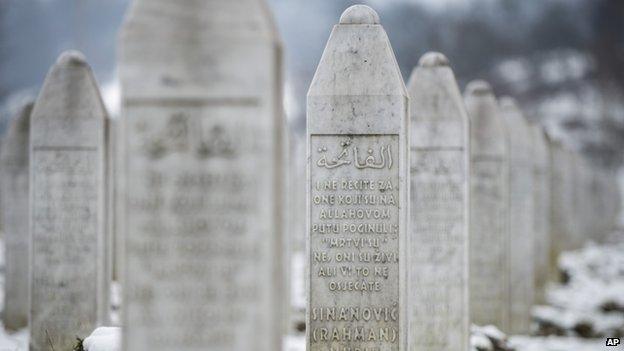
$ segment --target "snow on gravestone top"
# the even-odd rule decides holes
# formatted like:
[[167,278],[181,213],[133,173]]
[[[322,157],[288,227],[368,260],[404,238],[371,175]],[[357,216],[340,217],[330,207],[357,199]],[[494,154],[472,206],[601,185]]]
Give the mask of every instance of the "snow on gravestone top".
[[167,0],[139,0],[134,2],[122,30],[120,46],[120,80],[123,92],[124,124],[120,131],[126,147],[122,172],[125,176],[127,199],[121,221],[125,234],[124,347],[129,350],[246,350],[273,351],[279,349],[282,312],[282,219],[285,181],[282,177],[283,117],[281,111],[281,56],[279,39],[265,2],[260,0],[171,1]]
[[471,322],[478,325],[494,325],[503,330],[507,330],[509,317],[509,279],[507,257],[509,201],[508,174],[508,151],[506,139],[506,131],[496,99],[489,84],[483,81],[474,81],[469,84],[464,95],[470,122],[470,216],[469,243],[470,271],[469,275],[470,293],[470,306]]
[[96,82],[82,54],[73,51],[62,54],[47,76],[33,110],[31,118],[30,159],[31,199],[30,206],[31,256],[30,292],[31,296],[30,326],[31,330],[30,350],[47,350],[51,347],[57,350],[72,349],[76,335],[86,335],[100,323],[105,323],[108,312],[108,280],[105,274],[106,237],[104,231],[104,154],[104,126],[106,114]]
[[[469,345],[468,294],[468,229],[467,225],[468,203],[467,189],[468,137],[468,118],[464,103],[453,73],[445,56],[440,53],[432,52],[424,55],[412,73],[408,86],[410,95],[411,131],[410,137],[411,143],[410,167],[411,185],[411,225],[409,276],[409,303],[410,333],[409,340],[410,350],[467,350]],[[431,309],[438,311],[434,315],[430,314]]]
[[549,275],[550,232],[550,218],[549,214],[550,206],[550,153],[546,136],[542,127],[539,123],[531,124],[531,142],[533,146],[534,171],[534,219],[533,226],[535,235],[534,239],[535,255],[535,299],[537,304],[543,304],[545,301],[545,290]]
[[509,141],[510,169],[510,238],[509,245],[511,302],[510,333],[519,334],[526,334],[530,332],[530,312],[534,299],[534,265],[529,263],[534,263],[534,243],[533,220],[534,216],[533,189],[533,162],[534,153],[528,123],[514,100],[508,97],[503,97],[500,101],[502,114],[507,124]]
[[309,251],[307,348],[311,351],[335,349],[358,349],[407,350],[406,292],[406,247],[408,215],[408,99],[407,92],[387,36],[373,9],[359,5],[346,10],[339,24],[334,27],[310,87],[307,104],[309,178],[308,191],[308,242]]
[[29,170],[29,141],[30,119],[33,104],[29,103],[21,109],[19,113],[12,121],[2,144],[0,155],[0,175],[2,202],[2,211],[4,232],[5,254],[5,286],[3,319],[5,327],[10,330],[17,330],[27,326],[29,306],[28,298],[29,236],[28,226]]

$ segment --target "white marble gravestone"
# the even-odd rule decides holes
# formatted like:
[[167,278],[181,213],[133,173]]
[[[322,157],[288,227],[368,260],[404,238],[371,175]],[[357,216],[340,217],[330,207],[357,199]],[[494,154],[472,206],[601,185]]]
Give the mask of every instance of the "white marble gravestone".
[[308,93],[307,109],[308,157],[308,246],[309,250],[307,334],[307,351],[379,350],[407,351],[406,276],[409,195],[408,168],[408,95],[391,46],[376,12],[367,6],[356,5],[347,9],[333,29]]
[[530,330],[530,312],[534,299],[535,280],[534,275],[534,202],[533,198],[534,184],[534,153],[532,149],[532,135],[528,123],[514,100],[508,97],[500,99],[501,111],[507,126],[509,142],[510,168],[509,180],[510,192],[510,216],[509,249],[508,254],[510,262],[510,300],[511,308],[509,333],[518,334],[528,334]]
[[582,206],[580,203],[582,196],[582,175],[580,170],[581,166],[581,156],[575,151],[571,149],[567,149],[568,154],[567,158],[569,173],[570,178],[571,176],[571,186],[570,190],[571,201],[566,215],[567,219],[566,226],[567,224],[565,250],[576,250],[581,248],[585,241],[583,233],[582,215],[581,217]]
[[609,236],[617,226],[621,208],[620,188],[618,182],[618,173],[607,169],[596,168],[594,168],[593,181],[594,185],[592,188],[594,208],[593,207],[594,221],[594,228],[596,241],[603,242],[608,239]]
[[408,86],[411,118],[410,133],[411,151],[410,155],[411,201],[410,214],[411,218],[409,276],[409,350],[418,351],[469,350],[468,277],[468,193],[467,182],[468,160],[468,118],[463,99],[446,56],[433,52],[424,55],[412,73]]
[[110,267],[112,279],[117,282],[121,281],[122,266],[121,261],[123,248],[117,227],[120,223],[117,218],[118,214],[117,198],[121,193],[118,188],[118,181],[120,176],[118,169],[120,163],[118,159],[120,154],[119,150],[120,146],[118,137],[119,123],[118,119],[108,118],[106,127],[107,163],[107,178],[106,180],[108,188],[107,197],[107,231],[109,238],[109,242],[110,252],[108,257],[111,261]]
[[551,232],[550,275],[553,281],[559,281],[558,260],[559,254],[564,251],[572,249],[571,227],[573,222],[572,213],[573,215],[573,174],[574,170],[572,166],[571,153],[558,141],[552,140],[550,144],[551,156],[551,182],[550,180],[551,192],[550,215],[551,221],[550,228]]
[[508,252],[509,226],[509,167],[507,133],[502,115],[495,97],[489,84],[483,81],[473,81],[467,86],[464,96],[470,122],[470,184],[469,255],[470,259],[469,282],[470,307],[471,322],[478,325],[486,325],[493,324],[504,331],[508,331],[510,314],[509,297],[509,263]]
[[289,329],[301,332],[305,324],[306,299],[305,301],[306,289],[305,269],[306,245],[306,142],[305,134],[299,134],[295,132],[291,132],[289,155],[289,183],[290,189],[288,193],[289,199],[289,204],[287,215],[289,221],[288,228],[288,234],[290,257],[289,267],[290,287],[290,306]]
[[621,214],[623,202],[621,197],[622,191],[618,173],[614,170],[604,170],[607,178],[606,184],[607,182],[605,193],[608,200],[607,209],[608,207],[608,214],[604,229],[603,230],[606,236],[619,226],[621,227]]
[[591,211],[589,215],[591,219],[591,223],[590,226],[592,231],[591,236],[597,242],[603,243],[605,238],[605,230],[606,226],[601,214],[605,214],[608,213],[608,208],[607,204],[608,200],[608,195],[604,193],[604,188],[601,180],[602,170],[594,166],[590,170],[589,196],[590,208]]
[[5,328],[13,331],[26,327],[28,323],[29,303],[28,297],[29,241],[29,143],[30,117],[33,104],[29,103],[23,107],[16,117],[12,120],[2,143],[2,148],[0,152],[0,181],[2,200],[2,219],[4,235],[5,253],[4,308],[2,315]]
[[617,174],[607,171],[609,170],[594,166],[591,169],[590,189],[589,190],[591,202],[591,213],[587,215],[591,218],[591,237],[597,242],[604,243],[612,232],[617,222],[619,214],[619,203],[620,190],[617,184]]
[[584,156],[579,155],[576,167],[577,181],[576,187],[577,192],[575,198],[576,212],[575,216],[579,230],[579,244],[582,246],[588,241],[595,239],[596,232],[594,228],[592,228],[592,221],[596,215],[592,213],[593,208],[597,205],[593,203],[591,191],[591,169],[588,161]]
[[533,222],[534,244],[535,280],[535,302],[541,304],[545,304],[545,290],[549,277],[550,231],[550,172],[551,167],[550,162],[550,153],[548,141],[541,125],[537,124],[530,125],[531,137],[533,165],[533,177],[534,181],[533,188]]
[[282,326],[282,297],[286,292],[282,285],[283,251],[283,195],[287,187],[284,166],[281,64],[280,42],[266,4],[261,0],[172,1],[166,0],[136,0],[131,7],[121,33],[119,72],[123,97],[122,109],[124,150],[125,200],[121,229],[125,242],[124,265],[124,350],[151,350],[246,350],[273,351],[280,349]]
[[549,138],[550,163],[551,167],[549,186],[550,184],[550,232],[551,242],[549,258],[549,276],[552,281],[558,281],[558,275],[557,262],[564,230],[563,206],[565,199],[565,195],[564,191],[565,185],[564,181],[566,174],[563,160],[564,150],[562,145],[559,141]]
[[605,193],[605,197],[607,200],[607,212],[606,222],[601,230],[604,234],[603,237],[607,237],[616,228],[621,225],[620,219],[622,210],[621,185],[618,179],[618,175],[617,171],[611,170],[604,170],[606,179]]
[[30,351],[70,350],[76,342],[76,336],[87,336],[99,323],[106,323],[108,309],[109,271],[106,266],[105,199],[105,127],[106,113],[96,82],[88,65],[81,54],[74,52],[63,53],[47,75],[31,116],[30,155],[30,229],[31,233],[30,314]]

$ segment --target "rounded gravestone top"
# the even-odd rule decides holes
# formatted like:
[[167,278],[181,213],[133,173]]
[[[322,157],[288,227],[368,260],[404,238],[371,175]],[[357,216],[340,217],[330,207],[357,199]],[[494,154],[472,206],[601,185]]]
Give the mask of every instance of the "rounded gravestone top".
[[427,68],[442,67],[449,66],[449,61],[445,55],[441,53],[437,52],[428,52],[421,57],[419,61],[419,66]]
[[469,83],[466,88],[466,94],[471,95],[483,95],[492,94],[493,92],[491,87],[489,83],[483,80],[476,80]]
[[57,60],[57,64],[60,65],[84,65],[86,64],[86,60],[85,56],[81,52],[74,50],[69,50],[62,53]]
[[379,16],[375,10],[368,6],[364,5],[353,5],[345,10],[341,16],[339,23],[342,24],[379,24],[380,20]]

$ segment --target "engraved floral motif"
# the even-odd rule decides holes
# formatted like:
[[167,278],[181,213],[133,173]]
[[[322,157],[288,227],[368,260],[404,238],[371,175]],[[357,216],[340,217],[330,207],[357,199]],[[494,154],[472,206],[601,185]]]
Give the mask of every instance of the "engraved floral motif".
[[195,151],[198,158],[203,159],[211,157],[219,157],[230,158],[235,155],[235,142],[222,126],[216,125],[210,130],[209,137],[205,140],[201,140]]
[[141,128],[138,124],[136,127],[139,133],[145,135],[142,147],[143,151],[150,159],[155,160],[163,158],[170,154],[179,153],[188,153],[201,160],[213,158],[233,158],[237,153],[238,143],[224,127],[220,125],[213,125],[205,135],[202,132],[202,126],[185,113],[179,112],[171,115],[165,125],[164,129],[153,133],[148,133],[146,128]]

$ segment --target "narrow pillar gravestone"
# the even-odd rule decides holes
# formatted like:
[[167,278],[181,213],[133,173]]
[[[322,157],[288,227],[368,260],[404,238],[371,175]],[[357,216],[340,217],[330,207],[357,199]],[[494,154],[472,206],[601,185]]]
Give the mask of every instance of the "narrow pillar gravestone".
[[606,169],[595,166],[591,168],[591,187],[590,191],[591,197],[591,212],[588,216],[592,219],[592,236],[597,242],[602,243],[607,242],[615,227],[618,223],[619,213],[619,204],[620,189],[617,183],[617,174],[611,172]]
[[498,103],[488,83],[483,81],[473,81],[467,87],[465,93],[465,101],[470,121],[470,205],[469,250],[470,264],[469,277],[471,322],[478,325],[494,325],[506,332],[509,327],[509,265],[508,252],[509,226],[509,158],[507,138],[507,132]]
[[602,173],[600,168],[594,167],[590,168],[590,186],[589,193],[591,206],[589,206],[590,210],[592,236],[598,243],[604,243],[606,238],[606,224],[601,214],[608,214],[608,196],[604,191],[603,183],[601,180]]
[[582,193],[581,189],[582,185],[582,175],[580,171],[581,157],[575,150],[567,149],[568,155],[567,159],[569,172],[571,177],[571,201],[570,206],[566,215],[568,219],[567,220],[566,242],[567,247],[566,250],[577,250],[583,247],[585,240],[583,233],[582,214],[581,216],[582,206],[580,203],[582,197]]
[[621,212],[623,208],[622,190],[622,186],[621,175],[619,175],[617,171],[613,170],[606,171],[608,174],[608,182],[609,206],[610,221],[608,222],[606,230],[610,232],[615,229],[621,226]]
[[500,99],[501,110],[508,130],[510,170],[509,177],[510,199],[510,217],[509,247],[508,254],[510,262],[510,300],[511,308],[509,333],[518,334],[528,334],[530,330],[530,313],[534,298],[535,281],[534,274],[534,226],[533,173],[534,153],[532,149],[532,138],[528,123],[514,100],[508,97]]
[[543,128],[537,123],[530,126],[533,161],[533,175],[534,179],[533,194],[533,220],[535,271],[535,302],[538,304],[545,304],[545,292],[546,286],[549,280],[550,244],[550,174],[551,170],[550,159],[550,152],[547,140]]
[[406,277],[409,194],[408,167],[408,133],[409,99],[391,45],[375,11],[367,6],[356,5],[347,9],[334,27],[308,92],[307,107],[308,159],[308,246],[309,250],[307,336],[307,351],[386,350],[407,351]]
[[607,206],[608,210],[607,213],[605,226],[601,231],[605,234],[602,236],[606,237],[619,227],[621,223],[619,223],[621,217],[620,216],[622,209],[621,187],[617,171],[605,169],[600,171],[605,173],[606,180],[605,193],[605,198],[608,199]]
[[106,142],[108,155],[107,158],[107,209],[107,231],[109,238],[110,253],[108,256],[111,261],[110,266],[112,270],[111,275],[113,281],[120,282],[121,276],[121,254],[123,249],[117,228],[119,222],[117,219],[117,208],[116,204],[118,201],[117,197],[120,193],[118,191],[118,168],[120,163],[118,159],[119,155],[118,151],[120,146],[118,137],[119,119],[108,118],[106,126]]
[[558,269],[558,259],[561,252],[571,249],[571,240],[569,237],[571,222],[572,220],[570,215],[572,212],[571,208],[573,200],[573,182],[572,175],[573,169],[571,168],[570,153],[560,142],[553,140],[550,142],[551,158],[551,182],[550,180],[551,192],[550,215],[551,220],[550,275],[552,281],[559,281],[560,275]]
[[600,242],[605,242],[617,227],[621,208],[621,202],[620,187],[618,183],[618,173],[611,170],[595,167],[594,172],[593,201],[594,205],[593,210],[595,224],[594,226],[597,238],[596,240]]
[[595,235],[596,233],[592,227],[592,221],[594,217],[592,210],[596,205],[592,202],[590,165],[586,157],[579,155],[576,169],[577,179],[577,192],[575,200],[576,204],[576,213],[577,223],[580,233],[580,238],[579,242],[582,247],[588,241],[595,240]]
[[119,123],[117,118],[113,119],[110,116],[106,118],[105,127],[105,146],[106,154],[105,167],[106,171],[105,180],[106,197],[105,210],[106,211],[105,218],[106,226],[105,230],[106,236],[106,245],[107,251],[105,255],[106,262],[105,266],[108,271],[104,273],[110,280],[108,321],[110,325],[118,326],[120,322],[120,311],[121,307],[120,302],[121,298],[120,293],[120,275],[121,267],[119,266],[120,252],[121,254],[118,233],[116,229],[117,223],[115,209],[117,186],[117,169],[118,163],[115,161],[118,156],[117,147],[116,130]]
[[560,242],[563,238],[564,225],[563,210],[562,206],[565,199],[564,189],[565,169],[563,161],[564,150],[562,144],[557,140],[549,138],[550,162],[551,166],[550,181],[550,232],[551,242],[549,258],[549,279],[557,283],[559,278],[557,266],[557,262],[561,244]]
[[5,328],[14,331],[26,327],[28,323],[29,303],[28,289],[29,275],[29,178],[29,145],[30,119],[33,103],[26,104],[11,122],[8,130],[3,140],[0,155],[0,175],[2,202],[2,213],[4,229],[5,258],[4,285],[4,308],[2,316]]
[[281,78],[281,45],[266,4],[260,0],[176,1],[161,0],[136,0],[131,7],[121,33],[119,70],[123,97],[122,108],[125,196],[122,231],[125,242],[124,263],[124,282],[123,349],[132,351],[185,350],[245,350],[274,351],[280,349],[285,288],[282,284],[283,254],[283,197],[288,185],[285,178]]
[[287,216],[289,220],[288,233],[290,252],[290,283],[289,292],[291,296],[289,309],[290,309],[289,325],[290,331],[303,332],[305,327],[306,295],[305,261],[306,257],[306,165],[306,139],[304,133],[291,132],[290,147],[289,181],[290,189],[288,193],[290,200]]
[[408,86],[411,113],[410,140],[411,145],[410,162],[411,221],[410,242],[408,316],[410,320],[409,335],[409,350],[422,351],[469,350],[468,275],[468,187],[467,183],[468,161],[468,118],[463,99],[446,56],[432,52],[424,55],[412,73]]
[[30,351],[71,350],[76,342],[76,337],[89,335],[98,324],[106,322],[108,310],[109,271],[106,267],[105,200],[105,121],[107,116],[97,85],[90,69],[83,56],[75,51],[62,54],[47,76],[32,112],[30,146],[30,229],[31,233],[30,314]]

